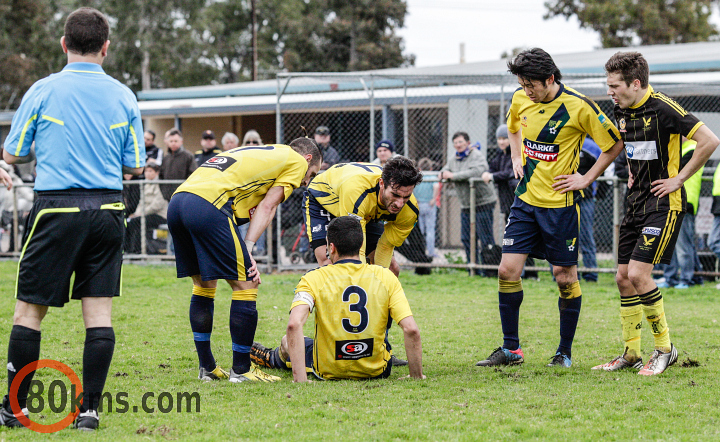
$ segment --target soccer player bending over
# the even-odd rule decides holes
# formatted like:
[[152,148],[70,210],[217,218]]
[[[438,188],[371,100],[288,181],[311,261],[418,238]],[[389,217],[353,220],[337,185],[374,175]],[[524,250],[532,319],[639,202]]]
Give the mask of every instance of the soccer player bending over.
[[[364,240],[360,222],[352,215],[334,218],[328,225],[326,238],[331,264],[306,273],[296,287],[286,334],[277,348],[269,349],[257,343],[253,344],[251,356],[255,363],[266,367],[292,369],[294,382],[306,382],[308,371],[319,380],[389,378],[392,369],[391,356],[384,341],[389,317],[395,320],[403,330],[410,374],[413,378],[424,379],[422,372],[422,347],[420,333],[399,280],[391,271],[380,266],[361,263],[359,252]],[[315,335],[313,339],[303,336],[303,328],[311,311],[315,311]]]
[[[639,375],[658,375],[677,360],[677,350],[671,342],[661,293],[652,278],[652,267],[658,263],[669,264],[686,209],[686,194],[682,184],[703,166],[720,142],[710,129],[676,102],[660,92],[656,92],[649,83],[649,67],[643,56],[636,52],[618,52],[606,62],[608,93],[615,102],[614,114],[626,147],[630,173],[627,198],[627,212],[621,224],[619,235],[617,284],[620,292],[620,314],[624,347],[624,353],[607,363],[592,368],[613,371],[628,368],[640,369]],[[641,356],[641,330],[643,314],[651,326],[655,348],[644,368]],[[683,136],[698,143],[690,161],[679,171]]]
[[[258,381],[271,382],[281,379],[267,374],[251,364],[249,355],[258,321],[256,305],[260,275],[251,253],[255,242],[270,223],[278,206],[297,188],[308,183],[317,172],[322,162],[322,156],[313,140],[299,137],[288,145],[273,145],[240,147],[219,154],[203,163],[174,193],[168,206],[168,227],[175,242],[177,277],[192,277],[193,285],[189,316],[200,365],[199,379],[206,381],[230,378],[230,382]],[[232,288],[232,301],[230,311],[230,332],[232,341],[233,361],[230,374],[217,365],[211,350],[210,341],[213,324],[214,300],[218,279],[225,279]],[[244,242],[239,232],[239,225],[249,222],[249,227]]]
[[[508,64],[510,72],[517,76],[520,87],[514,93],[507,121],[513,167],[515,178],[522,178],[515,191],[516,197],[511,207],[503,241],[503,252],[499,270],[499,306],[504,342],[488,358],[477,363],[480,367],[519,364],[525,359],[519,341],[519,311],[524,295],[521,275],[527,255],[546,260],[552,264],[559,291],[558,307],[560,316],[560,343],[548,366],[571,367],[571,349],[580,313],[582,295],[577,274],[579,218],[578,200],[583,197],[583,192],[613,161],[623,147],[618,131],[593,101],[561,83],[561,74],[550,55],[541,49],[535,48],[522,52]],[[580,149],[587,134],[591,136],[602,151],[594,166],[584,175],[578,173]]]

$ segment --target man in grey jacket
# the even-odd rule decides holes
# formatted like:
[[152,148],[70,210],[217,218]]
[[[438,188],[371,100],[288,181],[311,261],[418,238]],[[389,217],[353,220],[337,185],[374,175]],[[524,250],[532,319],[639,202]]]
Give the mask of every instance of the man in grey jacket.
[[[454,185],[461,207],[461,239],[464,246],[468,262],[470,262],[470,209],[471,205],[470,196],[470,178],[480,178],[489,168],[486,160],[479,150],[471,148],[469,135],[464,132],[456,132],[452,138],[454,147],[456,151],[454,158],[449,159],[447,163],[441,170],[438,179],[451,181]],[[475,185],[476,238],[480,239],[483,247],[495,244],[493,234],[493,211],[497,198],[493,184],[478,180]],[[476,247],[475,262],[480,264],[480,247]],[[474,272],[478,275],[483,274],[479,271]]]

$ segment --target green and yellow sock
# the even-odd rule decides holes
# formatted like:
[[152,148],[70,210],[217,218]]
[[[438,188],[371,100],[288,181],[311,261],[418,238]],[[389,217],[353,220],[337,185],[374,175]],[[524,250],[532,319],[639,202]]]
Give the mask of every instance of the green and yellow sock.
[[655,344],[655,348],[664,352],[669,352],[671,349],[671,343],[667,321],[665,316],[663,300],[662,296],[658,288],[647,293],[639,295],[647,321],[649,322],[654,338]]

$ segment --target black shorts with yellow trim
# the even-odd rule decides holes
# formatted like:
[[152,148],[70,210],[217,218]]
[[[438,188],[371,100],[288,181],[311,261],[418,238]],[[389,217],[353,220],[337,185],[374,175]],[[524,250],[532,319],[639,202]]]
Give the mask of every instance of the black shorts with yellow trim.
[[[335,216],[329,212],[306,190],[303,196],[303,214],[308,237],[311,248],[314,250],[318,247],[326,245],[327,226]],[[379,239],[384,232],[384,223],[378,220],[369,222],[365,227],[366,239],[366,256],[375,250]]]
[[515,198],[511,208],[504,234],[502,253],[519,254],[527,254],[533,257],[546,260],[553,265],[562,266],[570,266],[577,265],[578,259],[578,237],[580,217],[579,207],[576,203],[569,207],[555,208],[548,208],[538,207],[527,203],[519,198]]
[[654,264],[670,264],[675,244],[677,240],[684,215],[684,212],[672,211],[649,212],[642,214],[627,213],[622,222],[619,231],[618,264],[628,264],[631,259],[640,262]]
[[[71,299],[80,299],[86,297],[112,297],[121,295],[122,250],[125,232],[124,207],[121,191],[74,189],[70,190],[37,192],[37,196],[26,222],[16,284],[16,298],[32,304],[61,307]],[[74,272],[74,279],[71,290],[71,279]]]
[[223,212],[201,197],[191,193],[182,192],[174,194],[168,206],[168,228],[174,242],[177,276],[179,278],[200,275],[203,281],[223,279],[227,280],[248,281],[247,270],[251,265],[251,259],[234,218]]

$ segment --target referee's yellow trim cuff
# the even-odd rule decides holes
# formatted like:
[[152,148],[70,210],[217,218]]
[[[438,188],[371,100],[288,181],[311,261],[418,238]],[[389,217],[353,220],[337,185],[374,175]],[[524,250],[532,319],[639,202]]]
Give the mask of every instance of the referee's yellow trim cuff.
[[510,281],[499,279],[498,282],[498,287],[499,293],[515,293],[523,291],[522,280]]
[[247,301],[256,301],[257,299],[258,289],[248,289],[244,290],[232,291],[232,300]]
[[192,294],[195,295],[205,297],[212,299],[214,299],[215,298],[216,288],[204,288],[197,286],[193,286]]

